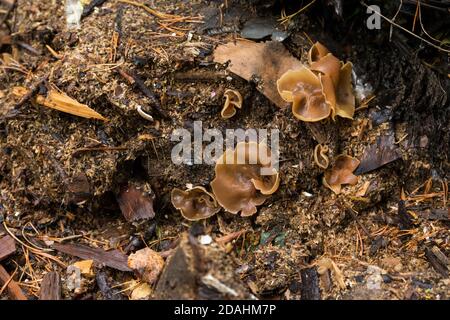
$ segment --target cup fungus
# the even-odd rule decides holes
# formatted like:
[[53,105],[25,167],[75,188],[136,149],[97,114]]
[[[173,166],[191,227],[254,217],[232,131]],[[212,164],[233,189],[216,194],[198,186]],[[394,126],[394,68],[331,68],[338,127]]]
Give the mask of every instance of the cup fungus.
[[329,160],[327,154],[330,148],[326,145],[319,144],[315,147],[313,155],[315,164],[319,167],[323,169],[327,169],[329,164]]
[[321,82],[320,76],[318,76],[306,67],[303,67],[297,70],[290,70],[283,74],[277,82],[277,87],[280,94],[283,99],[288,102],[292,102],[292,111],[295,117],[306,122],[313,122],[328,118],[331,112],[331,105],[326,101]]
[[224,93],[224,97],[226,98],[224,106],[221,112],[221,114],[222,118],[226,119],[230,118],[236,114],[236,108],[237,108],[241,109],[243,100],[241,95],[237,90],[227,89]]
[[344,63],[340,61],[325,47],[317,41],[311,48],[308,53],[308,57],[309,67],[303,67],[298,70],[290,70],[283,74],[277,82],[277,87],[281,96],[285,101],[293,103],[292,108],[295,117],[303,121],[312,122],[318,121],[327,118],[330,114],[334,120],[336,115],[346,118],[352,119],[355,111],[355,98],[353,93],[351,80],[352,66],[350,62]]
[[323,184],[327,187],[331,189],[334,193],[339,194],[341,191],[341,185],[346,184],[355,185],[358,181],[358,177],[353,174],[353,173],[360,163],[361,162],[357,159],[347,155],[339,155],[336,159],[334,165],[331,169],[326,171],[323,180]]
[[198,186],[191,189],[184,191],[177,188],[174,188],[171,193],[171,201],[175,208],[179,210],[184,218],[188,220],[194,221],[208,218],[212,216],[217,213],[220,209],[215,198],[213,194],[209,193],[205,188]]
[[[257,208],[255,207],[263,204],[268,196],[272,194],[278,189],[280,181],[278,172],[273,167],[271,160],[271,151],[265,144],[254,142],[239,142],[234,150],[226,150],[224,154],[217,160],[215,170],[215,179],[211,182],[211,186],[218,203],[227,211],[234,214],[241,212],[241,216],[250,216],[256,213]],[[264,174],[262,170],[267,170]]]

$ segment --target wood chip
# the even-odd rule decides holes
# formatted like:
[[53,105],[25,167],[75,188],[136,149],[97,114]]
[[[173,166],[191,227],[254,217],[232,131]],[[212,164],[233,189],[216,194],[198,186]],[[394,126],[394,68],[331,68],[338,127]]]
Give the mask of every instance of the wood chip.
[[133,300],[148,300],[152,292],[151,286],[146,283],[141,283],[132,291],[130,299]]
[[90,119],[96,119],[104,121],[108,121],[108,120],[85,104],[82,104],[70,97],[63,93],[58,92],[52,89],[48,93],[46,97],[39,95],[36,98],[36,102],[44,106],[64,112],[70,114]]
[[122,271],[132,271],[128,266],[127,262],[129,257],[118,250],[114,250],[106,251],[102,249],[98,248],[92,248],[84,245],[76,244],[62,244],[54,243],[53,248],[61,252],[87,260],[92,259],[97,263],[101,265],[105,265],[112,268]]
[[61,282],[59,274],[56,272],[47,272],[49,273],[45,274],[41,283],[41,287],[39,297],[40,300],[61,300]]
[[0,261],[4,259],[15,252],[16,251],[15,240],[10,236],[8,235],[1,238],[0,239]]
[[425,250],[425,257],[426,257],[428,261],[435,270],[444,277],[448,277],[449,275],[449,271],[448,267],[445,262],[441,261],[442,257],[441,259],[440,254],[436,255],[436,248],[434,251],[428,247],[426,247]]
[[28,300],[17,283],[13,280],[10,274],[6,271],[2,265],[0,265],[0,288],[3,288],[6,284],[6,289],[7,289],[12,300]]

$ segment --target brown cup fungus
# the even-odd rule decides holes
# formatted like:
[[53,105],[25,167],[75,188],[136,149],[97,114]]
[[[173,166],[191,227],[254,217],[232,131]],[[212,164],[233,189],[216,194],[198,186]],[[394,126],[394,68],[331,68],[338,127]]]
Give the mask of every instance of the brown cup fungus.
[[360,163],[361,162],[357,159],[347,155],[339,155],[336,159],[334,164],[332,168],[326,171],[323,180],[323,184],[337,194],[341,192],[342,185],[346,184],[355,185],[358,181],[358,177],[353,174],[353,173]]
[[262,205],[268,197],[278,189],[280,181],[278,172],[273,167],[271,160],[271,150],[264,144],[259,144],[255,142],[239,142],[234,150],[228,150],[217,160],[215,170],[216,177],[211,183],[212,190],[219,204],[227,211],[234,214],[241,212],[241,216],[251,216],[257,212],[256,206]]
[[205,188],[198,186],[191,189],[184,191],[177,188],[174,188],[171,193],[171,201],[174,207],[180,211],[183,217],[189,220],[194,221],[208,218],[220,211],[220,206],[218,206],[217,202],[213,194],[209,193]]
[[352,64],[348,62],[344,64],[331,53],[324,46],[317,42],[311,48],[308,54],[309,67],[303,67],[298,70],[290,70],[283,74],[277,82],[277,88],[280,95],[285,101],[293,103],[292,108],[295,117],[302,121],[313,122],[322,120],[330,116],[334,119],[336,115],[346,118],[352,119],[355,111],[355,98],[353,93],[351,80]]
[[227,119],[233,117],[236,113],[236,108],[242,108],[242,104],[243,100],[241,95],[237,90],[227,89],[224,93],[224,97],[226,98],[224,106],[221,112],[221,114],[222,118]]
[[329,150],[329,148],[327,145],[317,144],[314,150],[313,156],[315,164],[320,168],[325,169],[327,169],[329,164],[329,160],[327,154]]

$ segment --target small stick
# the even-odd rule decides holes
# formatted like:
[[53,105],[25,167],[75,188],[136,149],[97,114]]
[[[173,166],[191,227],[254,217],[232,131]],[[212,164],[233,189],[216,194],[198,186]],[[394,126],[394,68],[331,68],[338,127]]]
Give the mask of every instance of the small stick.
[[353,218],[361,228],[370,240],[372,240],[372,238],[369,232],[365,226],[361,223],[353,211],[354,210],[350,208],[349,207],[347,211],[351,214]]
[[72,156],[74,156],[79,153],[83,152],[96,151],[123,151],[129,149],[126,147],[88,147],[84,148],[80,148],[75,150],[72,154]]
[[84,18],[88,16],[94,11],[95,7],[101,6],[101,5],[107,1],[108,0],[92,0],[84,9],[81,18]]
[[155,111],[162,117],[166,119],[169,118],[166,112],[161,108],[160,103],[153,92],[145,84],[144,80],[132,72],[128,70],[127,71],[119,67],[118,69],[119,74],[124,78],[132,85],[136,87],[150,100]]
[[14,109],[18,109],[34,97],[38,92],[40,88],[40,86],[46,82],[48,78],[48,75],[42,78],[34,85],[32,87],[20,100],[14,107]]

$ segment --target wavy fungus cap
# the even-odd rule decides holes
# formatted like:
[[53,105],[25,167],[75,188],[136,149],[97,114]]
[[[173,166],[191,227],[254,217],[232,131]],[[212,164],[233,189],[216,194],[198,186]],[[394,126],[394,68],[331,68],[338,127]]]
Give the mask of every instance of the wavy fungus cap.
[[217,202],[213,194],[209,193],[205,188],[198,186],[194,187],[194,188],[184,191],[177,188],[174,188],[171,193],[171,201],[175,208],[179,210],[184,218],[188,220],[194,221],[208,218],[220,211],[220,206],[218,206]]
[[352,82],[351,78],[352,72],[352,62],[347,62],[342,66],[340,70],[339,81],[336,87],[336,114],[342,117],[352,119],[354,115],[355,111],[355,98],[352,87]]
[[[308,53],[309,68],[305,66],[298,70],[291,70],[282,75],[276,84],[281,97],[286,101],[294,103],[292,107],[294,115],[300,120],[312,122],[322,120],[331,114],[333,121],[336,115],[341,117],[353,119],[355,108],[355,97],[353,93],[351,80],[352,64],[348,62],[344,64],[337,58],[324,46],[317,41],[311,48]],[[321,92],[317,89],[321,87]]]
[[[241,212],[241,216],[251,216],[257,212],[256,206],[263,204],[268,196],[272,194],[278,189],[280,181],[279,174],[273,167],[271,161],[271,150],[264,144],[259,144],[255,142],[239,142],[234,150],[226,150],[224,154],[217,160],[215,170],[216,177],[211,183],[212,190],[219,204],[227,211],[234,214]],[[269,175],[262,175],[261,169],[266,169]]]
[[226,119],[230,118],[236,114],[236,108],[242,108],[242,104],[243,100],[241,95],[237,90],[227,89],[224,93],[224,97],[226,98],[224,106],[221,112],[221,114],[222,118]]
[[331,52],[324,46],[319,42],[317,42],[313,44],[308,53],[308,62],[311,64],[319,60],[323,57],[324,57]]
[[339,155],[336,159],[334,165],[331,169],[326,171],[323,180],[324,185],[329,188],[335,193],[338,194],[341,192],[341,188],[343,184],[347,184],[354,185],[358,182],[358,177],[353,174],[354,170],[359,166],[360,161],[357,159],[347,155]]
[[[327,88],[324,92],[328,101],[331,105],[333,110],[332,115],[334,120],[335,115],[346,118],[352,119],[355,111],[355,97],[353,93],[351,80],[352,68],[351,62],[343,63],[328,51],[329,50],[317,41],[311,48],[308,54],[308,58],[310,65],[311,71],[319,72],[324,75],[321,79],[323,88]],[[330,91],[332,84],[333,86],[333,92]]]
[[303,67],[297,70],[289,70],[278,79],[277,84],[278,91],[283,99],[288,102],[293,102],[292,111],[295,117],[302,121],[311,122],[319,121],[328,117],[331,112],[331,105],[326,100],[324,90],[333,91],[322,86],[321,81],[321,76],[318,76],[306,67]]

